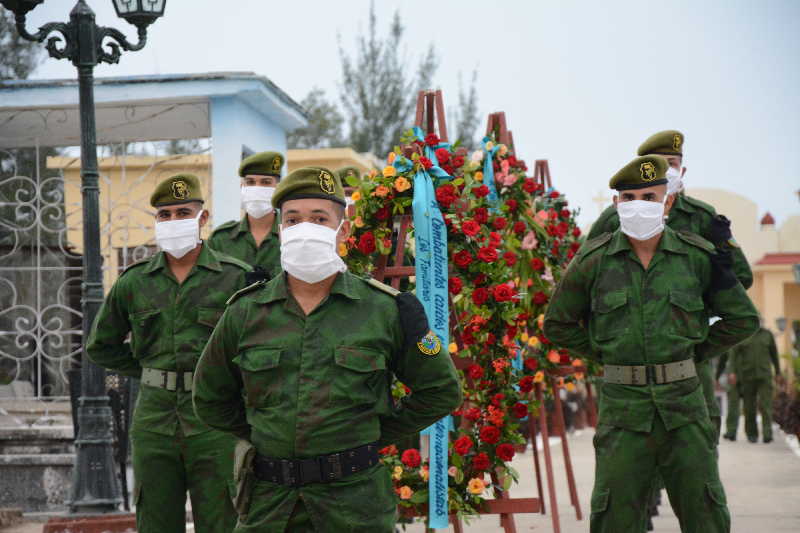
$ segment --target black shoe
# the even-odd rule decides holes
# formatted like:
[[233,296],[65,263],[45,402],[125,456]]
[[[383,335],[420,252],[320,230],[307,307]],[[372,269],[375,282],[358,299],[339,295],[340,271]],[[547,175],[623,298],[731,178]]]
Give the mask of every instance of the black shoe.
[[751,443],[757,443],[758,441],[758,437],[756,436],[748,436],[748,441]]
[[731,434],[727,433],[723,435],[724,440],[725,439],[734,442],[736,441],[736,436],[735,434]]
[[647,531],[653,531],[654,529],[653,523],[651,518],[649,517],[648,516],[647,525]]
[[765,443],[769,443],[773,441],[773,438],[771,437],[764,437],[763,442]]

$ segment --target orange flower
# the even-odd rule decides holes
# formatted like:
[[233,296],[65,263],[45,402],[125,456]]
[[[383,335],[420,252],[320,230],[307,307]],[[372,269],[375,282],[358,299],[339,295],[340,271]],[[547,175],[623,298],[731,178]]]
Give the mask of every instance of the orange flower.
[[423,480],[423,481],[427,482],[429,478],[429,467],[427,466],[422,466],[419,471],[420,475]]
[[572,366],[578,367],[583,365],[583,363],[581,359],[574,359],[572,362]]
[[485,483],[482,479],[478,478],[471,478],[468,484],[468,491],[472,494],[478,495],[482,493],[485,489]]
[[493,366],[496,373],[500,373],[501,372],[510,365],[509,361],[504,358],[500,358],[492,361]]
[[338,255],[341,257],[346,257],[348,253],[348,250],[346,245],[344,242],[340,242],[338,246]]
[[575,390],[575,384],[571,382],[567,382],[565,386],[566,390],[571,392]]
[[409,486],[405,485],[401,487],[400,486],[399,493],[400,499],[405,500],[409,500],[414,493],[414,492]]
[[358,191],[354,191],[351,196],[352,201],[354,202],[358,202],[361,198],[362,197],[360,192]]
[[553,363],[558,364],[560,361],[560,355],[558,351],[556,350],[550,350],[547,355],[548,360]]
[[382,173],[384,177],[392,177],[396,176],[396,168],[390,165],[385,167],[384,168],[382,172]]
[[411,184],[406,178],[402,176],[397,178],[394,182],[394,187],[398,192],[402,192],[407,190],[411,188]]
[[397,154],[394,152],[390,152],[387,156],[387,162],[390,166],[391,165],[394,163]]
[[384,197],[388,195],[390,191],[391,190],[387,187],[382,185],[378,185],[375,190],[372,194],[373,196]]
[[543,371],[538,371],[534,376],[534,382],[536,383],[540,383],[544,381],[544,375]]
[[481,182],[483,179],[483,172],[479,171],[477,172],[475,172],[474,177],[475,180]]
[[452,354],[456,353],[458,351],[458,347],[457,343],[454,342],[449,344],[448,349],[449,353]]

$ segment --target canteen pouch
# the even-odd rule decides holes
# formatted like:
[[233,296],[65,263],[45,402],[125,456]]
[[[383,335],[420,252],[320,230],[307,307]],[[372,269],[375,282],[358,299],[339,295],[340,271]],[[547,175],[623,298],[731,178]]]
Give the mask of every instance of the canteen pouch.
[[234,508],[240,516],[246,515],[249,509],[250,499],[255,481],[255,475],[253,469],[253,464],[256,454],[256,449],[250,442],[242,439],[238,439],[235,447],[234,456],[234,460],[233,481],[235,485],[235,492],[233,496],[233,500]]

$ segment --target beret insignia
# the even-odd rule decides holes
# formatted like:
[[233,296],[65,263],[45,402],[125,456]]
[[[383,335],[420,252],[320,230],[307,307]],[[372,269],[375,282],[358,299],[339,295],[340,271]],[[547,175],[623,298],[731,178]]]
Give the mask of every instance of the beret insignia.
[[279,174],[281,169],[282,163],[281,157],[276,155],[273,159],[272,166],[272,170],[274,173]]
[[673,136],[673,150],[677,152],[680,152],[682,143],[683,141],[682,137],[679,133],[675,133]]
[[425,355],[434,356],[438,354],[441,350],[441,341],[435,333],[429,330],[427,334],[421,338],[417,345],[418,349]]
[[648,161],[641,164],[640,167],[641,175],[641,179],[646,182],[653,181],[655,180],[657,176],[656,169],[653,163]]
[[174,198],[178,200],[186,200],[189,196],[189,189],[185,181],[181,180],[176,180],[171,183],[171,187],[172,193]]
[[331,174],[324,170],[319,172],[319,184],[322,191],[330,195],[335,194],[335,183]]

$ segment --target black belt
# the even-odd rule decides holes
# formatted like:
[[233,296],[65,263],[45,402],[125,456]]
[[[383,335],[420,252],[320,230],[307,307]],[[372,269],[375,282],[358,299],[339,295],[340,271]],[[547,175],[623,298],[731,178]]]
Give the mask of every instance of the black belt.
[[376,442],[340,452],[308,459],[277,459],[256,455],[254,463],[254,472],[257,479],[261,481],[267,481],[292,487],[297,487],[313,483],[328,483],[367,469],[378,463],[378,447]]

